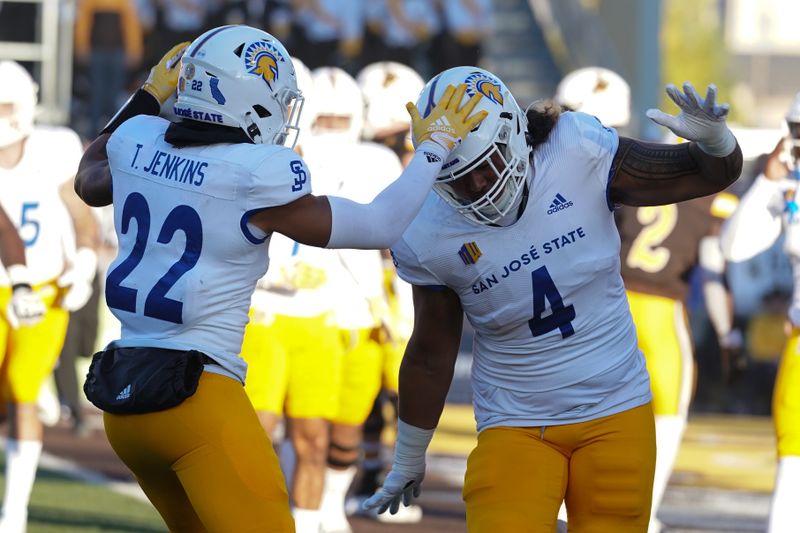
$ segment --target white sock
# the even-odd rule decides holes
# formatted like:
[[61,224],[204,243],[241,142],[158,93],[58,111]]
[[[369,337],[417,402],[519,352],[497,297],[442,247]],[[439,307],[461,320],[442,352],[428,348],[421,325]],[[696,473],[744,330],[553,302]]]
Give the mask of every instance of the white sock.
[[324,489],[320,509],[322,517],[322,529],[326,532],[337,532],[350,531],[350,527],[346,515],[344,506],[346,496],[356,472],[356,467],[352,466],[341,471],[330,467],[326,468]]
[[315,509],[311,509],[293,508],[292,513],[295,524],[295,533],[319,533],[321,522],[321,514],[319,510]]
[[661,529],[656,517],[658,509],[665,493],[680,446],[686,425],[686,419],[682,416],[666,416],[660,415],[655,417],[656,441],[657,452],[652,501],[650,527],[649,533],[656,533]]
[[772,499],[769,522],[768,533],[781,533],[796,532],[800,519],[800,507],[798,503],[798,494],[800,494],[800,456],[787,456],[780,459],[776,476],[776,481]]
[[6,444],[6,488],[4,493],[2,513],[4,521],[11,522],[17,522],[23,520],[27,517],[27,509],[42,448],[42,441],[7,439]]

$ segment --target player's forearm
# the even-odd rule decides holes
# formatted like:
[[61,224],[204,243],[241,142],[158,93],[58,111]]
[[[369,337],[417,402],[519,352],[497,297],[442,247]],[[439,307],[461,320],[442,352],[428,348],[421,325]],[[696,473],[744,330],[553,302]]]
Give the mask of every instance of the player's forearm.
[[407,347],[400,369],[399,384],[399,417],[407,423],[414,426],[425,429],[433,429],[437,426],[444,407],[448,391],[453,378],[456,356],[447,356],[433,353],[417,345],[413,335]]
[[714,157],[701,150],[695,142],[675,145],[650,143],[622,137],[613,164],[610,185],[610,197],[613,202],[632,206],[661,205],[683,201],[712,194],[723,190],[739,178],[742,167],[742,153],[738,143],[732,153],[722,157]]
[[362,204],[338,197],[328,197],[331,211],[331,228],[330,237],[326,247],[331,248],[377,249],[388,248],[398,240],[421,208],[444,161],[446,153],[442,147],[431,141],[425,141],[418,147],[412,160],[400,176],[382,191],[368,204]]

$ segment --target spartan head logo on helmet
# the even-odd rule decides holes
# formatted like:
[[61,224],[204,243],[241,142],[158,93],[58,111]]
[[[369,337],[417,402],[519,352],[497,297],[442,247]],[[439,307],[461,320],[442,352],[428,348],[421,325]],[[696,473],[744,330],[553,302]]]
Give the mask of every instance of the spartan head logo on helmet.
[[269,88],[273,90],[273,81],[279,79],[279,70],[278,63],[284,61],[279,52],[267,41],[258,41],[249,45],[244,55],[245,64],[249,73],[260,76],[266,83]]
[[470,74],[465,80],[467,87],[467,93],[470,97],[476,94],[482,94],[491,101],[499,105],[503,106],[503,98],[501,85],[500,81],[482,72],[475,72]]

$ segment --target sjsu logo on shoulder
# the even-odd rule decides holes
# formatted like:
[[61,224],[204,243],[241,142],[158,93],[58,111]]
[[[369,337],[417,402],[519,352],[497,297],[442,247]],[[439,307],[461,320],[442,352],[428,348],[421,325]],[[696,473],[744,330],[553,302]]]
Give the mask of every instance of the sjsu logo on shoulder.
[[476,94],[481,94],[493,102],[502,106],[503,104],[502,86],[499,80],[488,75],[482,72],[476,71],[467,76],[464,82],[467,86],[467,93],[470,97]]
[[272,82],[279,79],[279,63],[286,62],[281,54],[273,44],[265,40],[261,40],[250,44],[245,51],[244,56],[245,65],[249,73],[260,76],[271,90],[273,89]]

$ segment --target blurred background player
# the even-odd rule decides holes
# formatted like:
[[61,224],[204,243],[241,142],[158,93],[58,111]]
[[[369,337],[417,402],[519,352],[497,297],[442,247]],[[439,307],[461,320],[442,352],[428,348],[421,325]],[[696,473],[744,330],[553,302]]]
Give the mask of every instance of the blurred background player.
[[[285,414],[281,460],[293,508],[292,512],[298,533],[317,532],[320,526],[320,507],[325,481],[325,469],[331,421],[337,409],[342,359],[341,339],[334,318],[336,292],[333,271],[337,268],[335,251],[300,244],[280,234],[275,234],[270,242],[270,269],[259,282],[252,299],[251,320],[246,329],[241,354],[249,364],[245,389],[267,433],[272,437]],[[293,58],[298,85],[305,99],[297,147],[307,164],[312,125],[319,100],[310,71],[300,59]],[[308,167],[316,176],[311,190],[318,194],[332,193],[317,176],[323,169]]]
[[[701,272],[704,300],[721,346],[739,348],[742,334],[733,330],[729,296],[724,283],[725,264],[718,238],[721,222],[730,214],[736,202],[735,196],[727,193],[720,194],[671,205],[641,207],[617,206],[615,216],[621,240],[621,271],[636,329],[639,347],[645,356],[650,377],[656,423],[657,455],[653,494],[652,518],[648,533],[659,533],[660,525],[655,517],[674,464],[685,427],[694,384],[694,362],[691,337],[685,307],[692,275],[698,265]],[[558,87],[555,100],[566,108],[594,115],[606,126],[622,131],[628,126],[630,115],[630,90],[626,81],[613,71],[598,67],[587,67],[567,74]]]
[[[363,429],[363,459],[353,500],[347,505],[348,512],[369,516],[383,522],[393,522],[416,523],[422,519],[422,508],[415,504],[401,508],[396,515],[365,512],[360,504],[380,487],[386,464],[383,459],[381,435],[385,426],[385,413],[383,407],[388,404],[391,408],[393,424],[397,414],[397,394],[400,363],[411,331],[413,320],[413,305],[411,301],[411,286],[397,276],[395,268],[388,250],[383,250],[384,294],[388,305],[389,327],[382,328],[381,341],[383,352],[382,391],[377,396]],[[414,69],[398,62],[381,61],[366,66],[356,77],[364,99],[364,120],[362,134],[364,140],[383,145],[391,149],[405,166],[413,154],[409,124],[403,113],[403,103],[416,100],[424,85],[424,81]]]
[[[345,497],[356,472],[356,466],[361,456],[362,427],[381,388],[384,356],[381,329],[388,320],[388,306],[384,298],[382,258],[379,250],[338,250],[332,259],[337,277],[334,282],[337,289],[335,316],[342,342],[343,356],[338,407],[333,419],[322,510],[322,530],[328,532],[345,532],[350,530],[345,514]],[[313,71],[316,106],[311,141],[304,146],[304,156],[315,175],[316,183],[332,194],[363,202],[370,200],[403,169],[397,156],[384,145],[360,142],[364,116],[364,104],[361,91],[355,79],[342,69],[334,67],[322,67]]]
[[800,94],[798,92],[785,118],[786,136],[780,140],[768,157],[763,171],[743,196],[738,207],[722,229],[722,248],[729,261],[744,261],[766,250],[783,234],[783,250],[791,262],[794,279],[794,288],[786,325],[789,338],[783,352],[773,393],[772,410],[777,442],[778,465],[768,527],[769,533],[787,533],[795,531],[800,523],[800,508],[797,504],[797,496],[800,491],[800,379],[800,222]]
[[[25,532],[27,518],[27,506],[42,446],[42,425],[38,417],[36,401],[43,383],[55,365],[65,337],[69,311],[81,308],[89,298],[96,265],[97,224],[88,206],[77,200],[71,184],[83,151],[78,137],[71,129],[33,126],[37,98],[37,86],[25,70],[15,62],[0,61],[0,169],[0,204],[14,223],[25,246],[29,278],[24,281],[32,285],[48,308],[41,322],[21,329],[11,314],[0,325],[3,400],[9,403],[9,437],[6,443],[6,482],[0,526],[2,533]],[[11,288],[18,283],[13,272],[2,270],[0,274],[0,286],[4,287],[2,308],[11,296]]]

